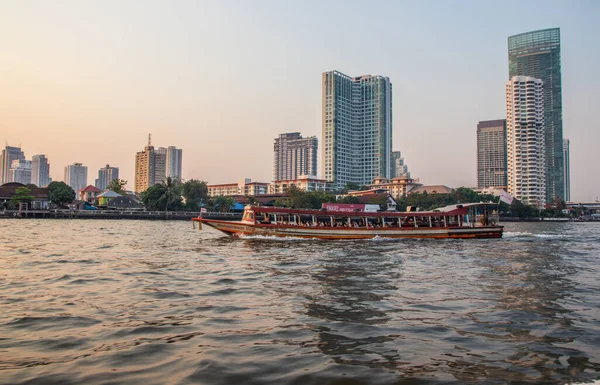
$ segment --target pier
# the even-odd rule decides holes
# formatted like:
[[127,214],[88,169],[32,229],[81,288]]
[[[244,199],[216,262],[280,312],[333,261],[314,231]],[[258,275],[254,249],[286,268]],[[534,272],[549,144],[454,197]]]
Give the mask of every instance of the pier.
[[[199,212],[157,211],[119,210],[68,210],[28,210],[27,211],[9,210],[0,211],[0,219],[122,219],[145,220],[189,220],[199,216]],[[236,220],[241,220],[243,213],[231,213],[209,212],[203,214],[203,218],[213,219]]]

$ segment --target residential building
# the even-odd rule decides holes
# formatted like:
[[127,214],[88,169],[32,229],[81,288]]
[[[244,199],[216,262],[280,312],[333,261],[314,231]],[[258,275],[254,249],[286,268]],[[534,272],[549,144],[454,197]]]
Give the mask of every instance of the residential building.
[[543,82],[543,108],[545,132],[545,150],[546,190],[544,196],[548,203],[558,197],[564,199],[565,190],[563,148],[562,92],[561,67],[560,51],[561,51],[560,28],[552,28],[524,33],[508,37],[509,71],[509,80],[516,76],[527,76],[539,79]]
[[425,193],[430,194],[449,194],[455,191],[455,189],[444,185],[434,185],[426,186],[422,185],[424,186],[419,186],[409,191],[408,194],[416,194],[421,193],[421,194]]
[[12,163],[15,160],[24,160],[25,158],[24,152],[22,151],[20,147],[13,147],[6,145],[4,149],[2,150],[0,158],[0,185],[2,184],[11,182],[9,174]]
[[92,204],[97,204],[98,197],[102,192],[102,190],[94,186],[90,185],[87,186],[79,190],[78,193],[79,200]]
[[31,166],[32,162],[29,160],[19,159],[15,159],[12,163],[9,172],[9,180],[16,183],[29,184],[31,183]]
[[341,189],[349,182],[365,185],[369,184],[377,176],[391,177],[392,126],[392,85],[388,77],[367,75],[355,77],[350,77],[337,71],[322,73],[322,155],[321,174],[324,179],[334,183],[335,189]]
[[[369,190],[385,190],[395,199],[399,199],[406,196],[412,190],[423,185],[418,180],[405,176],[401,176],[395,177],[389,180],[381,176],[374,178],[372,183],[368,185]],[[349,195],[357,195],[356,191],[349,191]]]
[[103,168],[99,169],[98,173],[98,177],[95,181],[95,187],[102,191],[106,190],[107,186],[111,183],[111,181],[115,179],[119,179],[119,167],[112,167],[108,164]]
[[207,185],[209,197],[224,196],[237,196],[235,195],[251,196],[267,194],[269,190],[269,183],[257,182],[252,182],[250,178],[245,178],[235,183],[219,184]]
[[32,183],[39,187],[45,187],[49,185],[52,180],[50,176],[50,166],[48,162],[48,158],[44,155],[35,155],[32,157],[31,174],[31,183]]
[[69,165],[65,167],[64,172],[64,182],[72,188],[76,193],[87,185],[87,166],[83,166],[82,163],[74,163],[73,165]]
[[393,151],[391,154],[392,159],[391,160],[391,172],[390,179],[397,177],[405,177],[410,178],[410,173],[407,166],[405,164],[400,151]]
[[285,194],[292,185],[303,191],[313,191],[328,192],[334,190],[334,185],[333,183],[323,179],[319,179],[313,176],[304,175],[294,179],[273,181],[269,187],[269,194]]
[[155,152],[155,177],[154,184],[159,184],[165,181],[167,174],[167,170],[166,166],[167,160],[167,148],[163,147],[158,147]]
[[[49,205],[49,195],[48,188],[35,187],[30,189],[29,195],[33,196],[33,200],[27,205],[27,209],[36,210],[41,210],[48,209]],[[23,183],[10,182],[0,186],[0,208],[5,208],[10,205],[11,198],[16,194],[17,190],[22,187],[26,187]]]
[[166,176],[173,178],[182,179],[182,149],[178,149],[172,145],[167,148],[166,163]]
[[480,121],[477,126],[477,187],[482,188],[493,187],[506,188],[507,183],[506,140],[506,119],[497,119],[499,120]]
[[564,187],[565,185],[564,201],[570,201],[570,140],[565,138],[563,143],[564,161]]
[[274,164],[273,181],[284,180],[291,180],[296,179],[302,175],[317,175],[318,142],[316,137],[303,138],[299,132],[287,133],[281,134],[274,140]]
[[525,204],[543,208],[546,201],[545,134],[544,123],[544,104],[543,81],[534,77],[515,76],[506,84],[507,122],[507,191],[513,196]]

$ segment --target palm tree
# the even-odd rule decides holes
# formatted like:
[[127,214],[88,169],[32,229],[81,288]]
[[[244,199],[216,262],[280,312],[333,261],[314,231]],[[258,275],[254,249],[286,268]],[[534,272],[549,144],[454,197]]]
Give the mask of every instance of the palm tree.
[[162,193],[161,199],[165,198],[165,216],[168,209],[169,203],[181,196],[181,184],[178,178],[173,178],[169,176],[162,182],[161,181],[161,186],[163,190],[163,195]]

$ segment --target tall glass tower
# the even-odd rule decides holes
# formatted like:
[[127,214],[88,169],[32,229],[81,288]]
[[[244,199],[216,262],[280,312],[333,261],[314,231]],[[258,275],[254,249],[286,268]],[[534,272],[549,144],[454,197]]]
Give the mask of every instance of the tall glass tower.
[[336,189],[341,189],[349,182],[365,185],[370,184],[376,177],[381,176],[389,179],[391,175],[392,125],[392,86],[389,77],[365,75],[357,77],[350,77],[338,71],[323,72],[322,81],[322,136],[323,140],[321,169],[324,179],[334,182]]
[[545,163],[546,175],[546,199],[549,203],[557,197],[565,198],[564,162],[563,139],[561,66],[560,51],[560,28],[554,28],[524,33],[508,37],[509,75],[509,80],[516,76],[529,76],[543,80],[543,99],[545,130],[545,141],[546,159]]

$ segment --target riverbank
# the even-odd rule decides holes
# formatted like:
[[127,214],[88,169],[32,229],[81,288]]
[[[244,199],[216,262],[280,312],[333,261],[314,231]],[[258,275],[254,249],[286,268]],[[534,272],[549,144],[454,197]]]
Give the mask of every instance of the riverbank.
[[[6,210],[0,212],[0,219],[65,219],[116,219],[120,220],[124,219],[145,220],[190,220],[198,216],[199,212],[145,211],[131,211],[95,210],[32,210],[28,211]],[[226,213],[211,212],[203,214],[203,217],[210,219],[241,220],[243,213]]]

